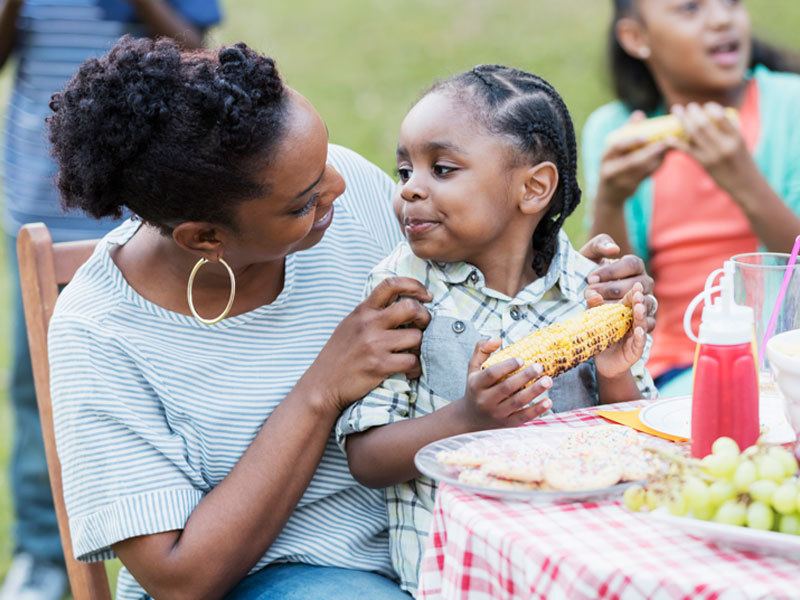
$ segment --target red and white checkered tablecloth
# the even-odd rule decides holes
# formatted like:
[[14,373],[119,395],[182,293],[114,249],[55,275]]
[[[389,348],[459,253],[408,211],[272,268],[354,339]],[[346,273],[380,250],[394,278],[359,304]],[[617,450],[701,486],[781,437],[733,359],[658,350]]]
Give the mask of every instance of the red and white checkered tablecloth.
[[[543,505],[483,498],[443,483],[438,491],[431,532],[421,571],[419,597],[432,600],[541,599],[703,599],[800,598],[800,561],[718,548],[643,514],[631,514],[617,501]],[[564,413],[537,421],[534,426],[585,426],[607,423],[590,409]],[[615,408],[630,409],[631,403]]]

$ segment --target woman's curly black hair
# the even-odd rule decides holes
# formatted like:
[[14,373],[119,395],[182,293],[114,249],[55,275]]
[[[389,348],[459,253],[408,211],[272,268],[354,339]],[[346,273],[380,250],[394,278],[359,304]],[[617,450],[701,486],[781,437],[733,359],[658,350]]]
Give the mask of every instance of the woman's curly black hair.
[[[655,112],[664,102],[661,92],[654,78],[645,62],[629,54],[623,49],[616,36],[616,25],[619,20],[636,14],[635,0],[613,0],[613,17],[608,31],[607,50],[608,65],[615,94],[626,106],[633,110],[641,110],[647,113]],[[800,58],[786,50],[778,48],[753,36],[751,43],[751,54],[749,64],[750,69],[761,64],[772,70],[800,73]]]
[[53,96],[50,105],[53,113],[48,119],[52,152],[58,165],[57,183],[65,209],[81,209],[95,218],[120,217],[125,208],[168,234],[178,223],[195,220],[216,223],[236,229],[232,209],[241,202],[262,196],[268,190],[251,175],[261,165],[267,165],[283,133],[288,94],[273,60],[254,52],[242,43],[220,49],[216,55],[210,51],[184,52],[170,39],[136,39],[126,35],[103,58],[87,60],[62,91]]
[[578,206],[582,194],[577,181],[577,148],[573,122],[564,101],[552,85],[540,77],[520,70],[500,65],[479,65],[471,70],[435,84],[430,91],[452,91],[467,102],[473,101],[476,116],[489,131],[506,137],[514,143],[522,155],[532,163],[551,161],[556,165],[559,175],[558,185],[545,214],[535,229],[532,240],[534,253],[532,267],[540,277],[546,273],[557,249],[558,235],[564,221]]

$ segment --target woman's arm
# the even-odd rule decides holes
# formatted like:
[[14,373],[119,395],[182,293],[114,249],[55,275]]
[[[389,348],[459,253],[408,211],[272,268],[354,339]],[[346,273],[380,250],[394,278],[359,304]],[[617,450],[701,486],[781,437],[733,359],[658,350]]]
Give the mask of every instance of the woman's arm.
[[195,49],[203,46],[203,34],[201,30],[187,21],[164,0],[128,0],[135,10],[138,17],[148,28],[153,37],[162,36],[170,37],[186,48]]
[[0,69],[4,66],[11,54],[16,38],[16,22],[19,14],[25,0],[5,0],[0,8]]
[[[419,359],[410,351],[419,345],[422,334],[415,328],[397,329],[402,324],[427,322],[427,313],[420,303],[431,299],[420,283],[406,278],[385,281],[339,325],[315,361],[291,392],[268,418],[250,446],[225,479],[200,501],[191,514],[183,529],[133,538],[114,544],[113,548],[138,582],[154,597],[176,599],[220,598],[246,575],[279,534],[313,476],[325,449],[334,421],[343,408],[372,389],[391,373],[408,371]],[[409,297],[401,302],[394,302],[400,296]]]

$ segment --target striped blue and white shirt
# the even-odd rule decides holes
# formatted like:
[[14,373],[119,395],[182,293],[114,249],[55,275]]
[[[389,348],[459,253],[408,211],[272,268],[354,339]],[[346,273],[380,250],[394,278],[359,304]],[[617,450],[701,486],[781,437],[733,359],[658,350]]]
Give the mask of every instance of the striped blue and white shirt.
[[[390,206],[395,184],[379,169],[348,149],[331,145],[328,160],[344,177],[348,188],[338,200],[333,222],[320,244],[286,258],[284,288],[273,303],[208,327],[187,316],[167,311],[143,299],[126,282],[110,257],[109,249],[130,239],[139,225],[131,220],[107,235],[59,298],[49,331],[52,391],[56,435],[75,556],[86,561],[112,558],[111,544],[132,537],[182,528],[200,499],[227,476],[271,413],[308,368],[338,324],[359,303],[369,271],[402,239]],[[332,435],[318,470],[285,528],[253,570],[278,560],[370,570],[394,577],[389,554],[384,491],[367,489],[354,481]],[[119,578],[118,600],[148,597],[124,569]]]
[[[4,230],[14,237],[20,226],[29,222],[43,221],[48,226],[55,241],[95,238],[110,230],[116,223],[112,220],[93,220],[79,211],[64,213],[54,183],[56,166],[50,155],[45,119],[50,114],[49,103],[52,94],[60,90],[86,59],[103,55],[125,33],[144,36],[147,32],[141,24],[134,22],[131,7],[123,0],[25,0],[17,23],[14,50],[17,66],[6,122],[6,133],[3,145]],[[220,18],[217,0],[170,0],[170,4],[190,22],[202,28],[215,24]]]

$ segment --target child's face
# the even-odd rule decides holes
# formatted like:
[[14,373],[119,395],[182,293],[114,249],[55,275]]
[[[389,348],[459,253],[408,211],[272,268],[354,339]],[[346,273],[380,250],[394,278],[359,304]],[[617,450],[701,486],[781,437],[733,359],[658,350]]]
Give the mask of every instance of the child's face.
[[684,94],[727,91],[741,84],[749,62],[750,54],[751,25],[748,12],[740,0],[640,0],[637,4],[643,26],[644,42],[649,52],[649,63],[657,79],[669,81],[673,88]]
[[512,220],[520,216],[514,179],[520,169],[511,166],[512,147],[508,141],[487,131],[473,116],[466,106],[438,91],[426,96],[411,109],[401,126],[397,151],[397,166],[399,177],[398,195],[394,203],[405,234],[415,254],[424,259],[451,262],[465,261],[480,264],[476,258],[495,248]]

